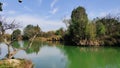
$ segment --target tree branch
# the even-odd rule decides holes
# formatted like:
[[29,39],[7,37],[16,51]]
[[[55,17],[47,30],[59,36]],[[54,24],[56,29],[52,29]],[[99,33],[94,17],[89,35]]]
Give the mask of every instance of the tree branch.
[[12,53],[11,51],[9,55],[8,53],[8,58],[10,59],[20,50],[25,50],[29,49],[32,45],[34,40],[38,33],[34,35],[29,45],[25,48],[17,48],[17,49],[13,47],[13,51],[14,50]]

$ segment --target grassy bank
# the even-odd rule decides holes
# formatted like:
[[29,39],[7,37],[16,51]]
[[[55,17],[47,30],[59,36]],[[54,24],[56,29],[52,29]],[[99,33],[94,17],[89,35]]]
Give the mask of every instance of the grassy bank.
[[20,59],[3,59],[5,60],[0,60],[0,68],[33,68],[33,65],[31,61],[30,60]]

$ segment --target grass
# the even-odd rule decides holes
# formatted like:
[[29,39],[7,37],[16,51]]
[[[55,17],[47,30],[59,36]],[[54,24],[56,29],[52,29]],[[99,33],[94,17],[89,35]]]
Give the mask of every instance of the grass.
[[8,59],[4,60],[0,60],[0,68],[33,68],[33,65],[31,61],[30,60],[22,59]]

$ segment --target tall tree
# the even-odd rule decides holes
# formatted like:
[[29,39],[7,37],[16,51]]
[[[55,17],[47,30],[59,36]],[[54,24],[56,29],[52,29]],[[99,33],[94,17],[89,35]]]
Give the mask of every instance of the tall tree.
[[86,12],[86,10],[82,7],[80,6],[78,7],[72,11],[71,18],[71,22],[68,28],[68,35],[70,36],[71,40],[77,44],[78,44],[80,40],[82,40],[86,38],[86,27],[88,23],[88,18]]

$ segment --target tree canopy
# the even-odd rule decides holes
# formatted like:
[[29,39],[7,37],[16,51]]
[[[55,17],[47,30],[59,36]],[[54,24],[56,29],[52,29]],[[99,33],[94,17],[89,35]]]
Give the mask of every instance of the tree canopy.
[[96,18],[92,20],[88,20],[87,14],[84,7],[78,6],[80,7],[78,7],[74,9],[73,10],[71,14],[71,19],[66,20],[62,21],[67,25],[67,29],[65,34],[64,36],[64,40],[67,41],[72,42],[72,44],[77,45],[82,45],[84,43],[85,46],[87,42],[88,43],[92,43],[93,44],[91,45],[95,45],[93,43],[96,43],[96,42],[100,44],[101,46],[104,42],[105,45],[107,39],[107,43],[109,43],[109,40],[113,40],[116,42],[112,42],[115,44],[120,43],[118,40],[118,39],[120,36],[120,17],[118,16],[107,15],[104,17],[99,18],[99,17]]
[[21,35],[21,30],[19,29],[17,29],[13,31],[12,36],[12,40],[18,40],[18,39]]
[[40,27],[37,25],[38,26],[28,25],[24,28],[23,33],[24,33],[24,37],[25,37],[29,39],[31,38],[36,34],[40,33],[41,31]]
[[71,18],[71,23],[69,25],[68,30],[68,34],[72,40],[74,42],[79,43],[79,40],[84,39],[85,39],[86,32],[85,34],[86,30],[85,32],[88,21],[88,19],[87,14],[84,8],[80,6],[78,7],[72,11]]

